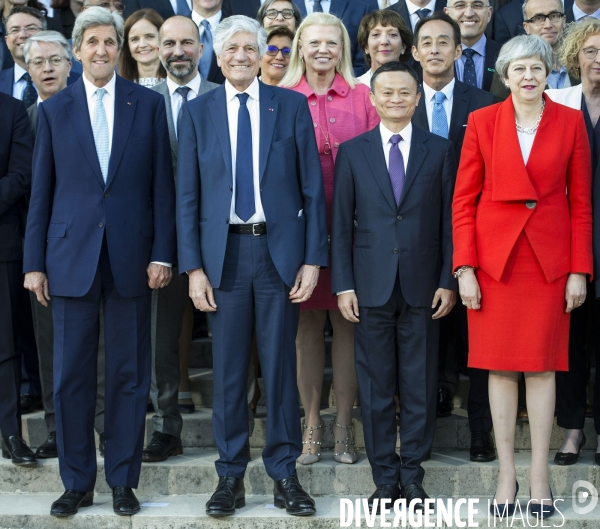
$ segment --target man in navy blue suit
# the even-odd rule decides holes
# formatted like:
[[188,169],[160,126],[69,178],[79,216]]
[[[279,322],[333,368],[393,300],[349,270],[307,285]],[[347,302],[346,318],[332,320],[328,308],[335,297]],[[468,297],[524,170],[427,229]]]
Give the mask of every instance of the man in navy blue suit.
[[306,98],[294,92],[265,85],[257,80],[261,56],[266,52],[266,32],[255,20],[239,15],[224,19],[215,30],[214,47],[226,83],[183,106],[179,132],[177,188],[177,229],[180,272],[188,272],[191,298],[197,308],[208,313],[213,335],[214,400],[213,429],[220,456],[215,465],[220,482],[206,506],[207,515],[228,516],[245,504],[244,476],[248,461],[244,448],[248,437],[247,380],[254,326],[267,398],[267,439],[263,457],[267,473],[275,482],[274,505],[294,515],[315,514],[314,500],[302,489],[296,474],[296,459],[302,451],[296,372],[295,338],[298,324],[299,303],[308,299],[316,285],[320,266],[327,266],[327,232],[323,183],[313,125]]
[[[100,7],[91,7],[77,18],[73,33],[74,52],[84,67],[84,75],[75,83],[39,105],[37,134],[33,160],[33,184],[26,234],[24,262],[25,286],[36,293],[38,301],[44,305],[52,294],[54,329],[54,392],[60,474],[66,491],[51,507],[52,516],[74,515],[80,507],[92,505],[96,473],[96,458],[93,434],[100,304],[104,307],[105,349],[105,475],[113,494],[113,508],[117,515],[133,515],[141,509],[132,489],[138,486],[142,454],[145,417],[150,384],[150,358],[151,289],[167,286],[176,257],[174,210],[174,186],[164,97],[115,75],[114,70],[123,39],[123,18]],[[66,156],[62,146],[70,146]]]

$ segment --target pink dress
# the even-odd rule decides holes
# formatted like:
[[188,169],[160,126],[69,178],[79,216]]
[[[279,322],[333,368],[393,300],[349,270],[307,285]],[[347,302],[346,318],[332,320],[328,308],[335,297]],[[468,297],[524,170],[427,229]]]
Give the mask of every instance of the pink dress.
[[[328,228],[330,233],[335,160],[340,144],[372,129],[380,123],[379,117],[369,98],[369,88],[359,82],[353,90],[340,74],[336,74],[333,84],[325,95],[316,95],[311,88],[304,77],[293,90],[306,95],[313,120],[324,181]],[[301,310],[338,310],[337,298],[332,295],[330,269],[321,269],[318,284],[309,300],[301,305]]]

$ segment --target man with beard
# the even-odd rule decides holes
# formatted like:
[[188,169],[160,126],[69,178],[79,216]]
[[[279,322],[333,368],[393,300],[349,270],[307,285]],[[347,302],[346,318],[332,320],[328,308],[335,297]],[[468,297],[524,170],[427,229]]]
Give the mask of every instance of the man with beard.
[[[155,411],[152,440],[143,452],[143,462],[165,461],[169,456],[182,454],[181,439],[182,419],[178,406],[178,389],[180,378],[179,339],[188,297],[189,284],[187,275],[180,275],[175,267],[171,281],[165,288],[153,292],[152,305],[152,366],[151,397]],[[160,30],[160,59],[167,72],[167,81],[151,88],[165,97],[174,175],[177,170],[177,127],[182,105],[198,96],[219,86],[208,81],[199,73],[198,66],[204,48],[200,41],[198,27],[189,17],[175,16],[166,20]]]

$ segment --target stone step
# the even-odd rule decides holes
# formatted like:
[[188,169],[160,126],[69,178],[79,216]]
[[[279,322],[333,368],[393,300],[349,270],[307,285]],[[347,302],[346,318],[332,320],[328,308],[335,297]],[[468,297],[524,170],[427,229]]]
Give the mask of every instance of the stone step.
[[[143,495],[165,495],[208,494],[214,492],[218,479],[213,465],[218,456],[215,450],[187,449],[184,454],[160,463],[147,463],[142,465],[139,487],[139,493]],[[498,462],[484,463],[471,463],[466,451],[433,451],[431,460],[422,463],[425,470],[424,488],[433,497],[472,497],[493,496],[497,484]],[[308,466],[298,465],[297,469],[301,483],[310,494],[317,496],[369,496],[374,489],[371,467],[364,453],[359,452],[359,460],[353,465],[339,464],[333,460],[333,453],[324,453],[322,461]],[[36,468],[17,467],[8,460],[1,459],[0,464],[0,493],[37,492],[57,493],[64,490],[59,476],[58,461],[54,459],[40,461]],[[563,468],[550,462],[550,479],[555,497],[571,496],[574,482],[584,480],[598,487],[600,483],[600,468],[594,465],[594,453],[587,451],[582,453],[579,464]],[[260,451],[252,451],[252,459],[247,468],[245,486],[248,495],[268,495],[272,493],[273,483],[267,475]],[[517,452],[515,459],[521,497],[526,498],[529,490],[530,452]],[[104,460],[98,456],[98,477],[95,490],[100,493],[110,492],[103,476]],[[550,455],[551,462],[554,456],[553,451]]]
[[[57,519],[49,515],[50,505],[57,498],[57,494],[0,494],[0,528],[5,529],[194,529],[208,527],[235,529],[336,529],[340,527],[340,498],[316,498],[317,515],[310,517],[296,517],[287,515],[283,510],[274,508],[272,495],[256,496],[247,496],[245,507],[237,510],[235,516],[217,519],[205,515],[205,504],[210,495],[163,496],[137,493],[143,509],[133,517],[119,517],[112,512],[112,500],[110,494],[96,494],[93,506],[80,509],[79,513],[73,517]],[[556,502],[565,520],[557,513],[552,518],[544,520],[544,527],[564,527],[568,529],[590,529],[600,526],[600,515],[597,509],[589,514],[575,514],[569,497],[565,502]],[[521,521],[516,517],[514,523],[493,522],[487,515],[489,498],[478,498],[479,502],[475,506],[478,512],[472,517],[476,527],[535,527],[540,525],[539,521],[531,516],[525,521],[526,513]],[[467,508],[463,504],[459,517],[463,522],[467,521]],[[388,524],[394,523],[394,513],[385,518]],[[370,527],[382,527],[380,517]],[[525,510],[526,498],[519,502]],[[446,523],[429,527],[449,527]],[[367,522],[362,518],[362,527],[367,527]],[[354,503],[357,498],[346,497]],[[435,515],[430,518],[435,523]]]

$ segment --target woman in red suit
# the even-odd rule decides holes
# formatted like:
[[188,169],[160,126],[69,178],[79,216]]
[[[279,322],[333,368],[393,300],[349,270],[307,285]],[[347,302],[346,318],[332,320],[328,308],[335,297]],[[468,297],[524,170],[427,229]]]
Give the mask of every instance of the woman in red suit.
[[543,93],[553,63],[551,47],[538,36],[515,37],[503,46],[495,68],[512,93],[505,102],[472,113],[469,119],[458,173],[453,205],[454,266],[459,282],[459,293],[468,310],[469,336],[469,367],[490,370],[489,395],[500,468],[499,481],[491,511],[497,505],[501,513],[506,503],[509,514],[513,511],[518,486],[514,461],[514,438],[517,409],[517,381],[519,372],[525,372],[532,447],[530,511],[546,518],[554,512],[548,478],[548,455],[555,403],[555,371],[568,370],[568,343],[570,311],[582,305],[586,295],[586,274],[592,274],[592,229],[590,152],[583,118],[580,112],[552,102]]

